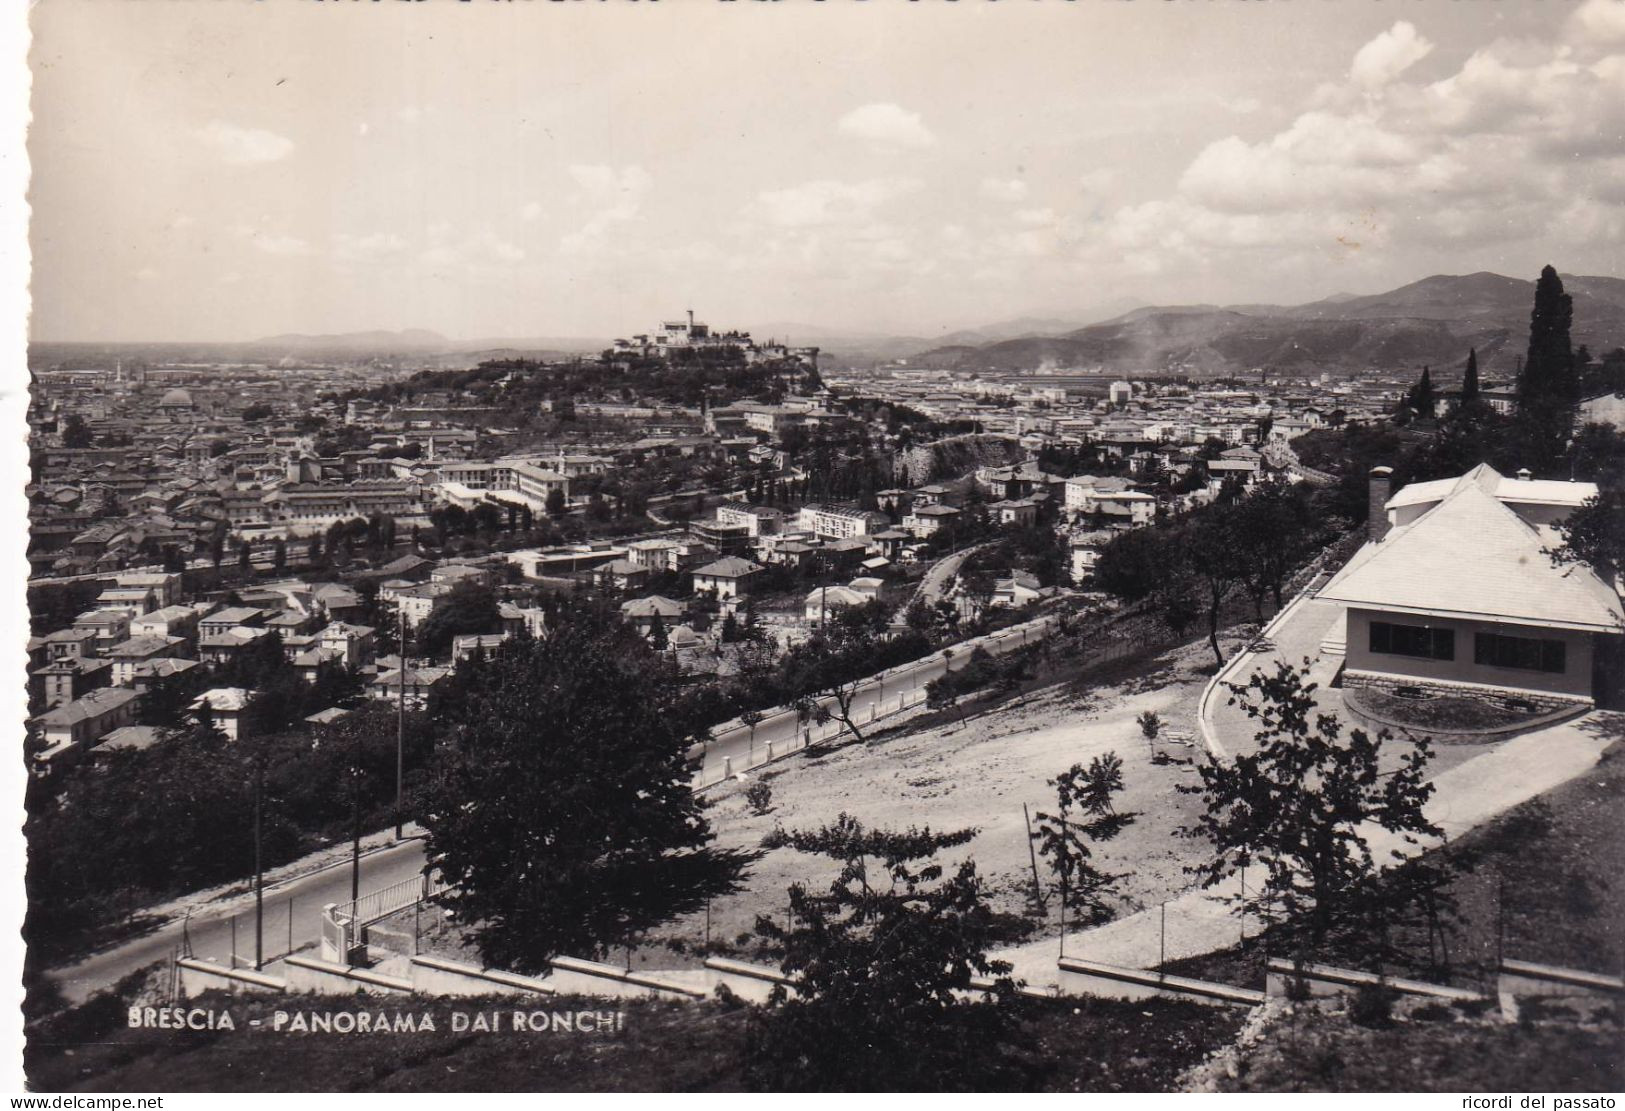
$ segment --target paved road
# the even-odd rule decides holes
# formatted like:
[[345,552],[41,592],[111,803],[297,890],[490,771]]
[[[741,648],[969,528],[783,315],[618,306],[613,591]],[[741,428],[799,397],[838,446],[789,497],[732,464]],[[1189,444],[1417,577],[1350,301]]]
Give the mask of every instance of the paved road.
[[[1055,629],[1057,617],[1044,617],[964,643],[922,659],[881,672],[867,680],[852,697],[851,714],[861,728],[869,722],[899,712],[903,705],[917,705],[920,692],[934,679],[966,665],[975,647],[981,647],[996,656],[1042,639]],[[768,745],[773,744],[776,755],[789,750],[810,733],[816,740],[839,730],[837,722],[821,728],[801,721],[794,709],[771,710],[752,730],[748,725],[728,723],[718,729],[710,742],[691,751],[704,759],[696,783],[713,784],[728,771],[744,769],[766,758]],[[823,704],[834,709],[834,698],[824,698]]]
[[933,605],[944,596],[963,563],[980,545],[974,545],[963,550],[944,557],[932,565],[922,579],[914,597],[914,601],[920,601],[928,606]]
[[[189,936],[193,956],[230,965],[236,953],[238,967],[252,966],[254,951],[254,903],[251,896],[236,896],[196,910],[188,923],[177,918],[148,934],[47,973],[69,1002],[78,1002],[133,971],[172,955]],[[322,911],[326,904],[347,902],[351,896],[350,858],[340,855],[333,864],[266,887],[262,952],[269,960],[320,941]],[[861,722],[898,711],[896,699],[919,691],[950,668],[963,667],[978,644],[996,655],[1039,640],[1053,630],[1057,619],[1047,616],[952,648],[950,657],[940,654],[872,676],[854,698],[854,716]],[[725,727],[705,748],[706,759],[696,778],[696,786],[719,779],[728,760],[741,769],[764,757],[767,743],[793,741],[802,727],[794,710],[772,712],[752,731],[746,726]],[[420,874],[423,864],[422,842],[414,839],[375,849],[362,857],[360,891],[377,890]]]
[[[190,936],[193,956],[229,965],[234,951],[239,958],[238,967],[252,966],[254,951],[254,900],[250,897],[236,897],[195,913],[188,924],[176,919],[149,934],[48,973],[69,1002],[78,1002],[135,970],[168,957],[183,944],[183,931]],[[297,949],[320,940],[322,906],[349,901],[351,895],[351,869],[347,856],[331,867],[265,889],[263,954],[279,957],[289,949],[289,900],[292,899],[293,947]],[[419,875],[423,864],[422,842],[410,839],[362,856],[360,886],[363,893]]]

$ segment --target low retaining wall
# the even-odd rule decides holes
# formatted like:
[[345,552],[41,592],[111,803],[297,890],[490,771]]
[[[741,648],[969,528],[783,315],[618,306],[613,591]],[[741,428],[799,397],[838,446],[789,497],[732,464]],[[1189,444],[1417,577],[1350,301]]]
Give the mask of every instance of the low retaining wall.
[[716,957],[711,957],[704,962],[706,969],[712,972],[716,985],[727,987],[732,994],[747,1002],[762,1004],[767,1003],[771,992],[776,985],[783,985],[789,990],[794,991],[791,979],[776,968]]
[[286,989],[290,992],[309,992],[323,994],[351,994],[358,992],[373,994],[413,994],[414,984],[410,981],[384,975],[360,968],[352,968],[345,965],[297,955],[287,957],[284,962],[286,970]]
[[669,995],[684,998],[704,998],[709,994],[705,990],[596,962],[566,957],[553,959],[547,982],[555,993],[623,997],[639,997],[651,995]]
[[411,958],[410,979],[415,992],[437,996],[478,996],[496,994],[551,995],[557,990],[550,984],[538,979],[493,969],[481,968],[432,956],[419,955]]
[[[1414,678],[1358,669],[1344,668],[1342,679],[1344,690],[1372,690],[1391,695],[1404,688],[1417,688],[1442,697],[1461,697],[1497,702],[1516,700],[1534,706],[1540,714],[1560,717],[1566,713],[1584,713],[1594,708],[1593,700],[1586,697],[1503,687],[1452,680]],[[1516,728],[1521,728],[1528,723],[1520,723]],[[1414,732],[1420,727],[1410,726]]]
[[1523,961],[1503,959],[1498,980],[1499,994],[1517,997],[1540,996],[1625,996],[1625,978]]
[[1300,968],[1291,961],[1272,957],[1268,965],[1266,994],[1272,998],[1289,996],[1292,982],[1300,981],[1311,995],[1328,995],[1341,994],[1364,987],[1382,986],[1401,994],[1433,998],[1452,1002],[1483,1001],[1487,997],[1479,991],[1399,978],[1394,978],[1362,971],[1315,964],[1305,964]]
[[189,998],[211,989],[224,989],[234,993],[256,993],[283,992],[287,988],[284,980],[256,971],[229,969],[211,962],[192,958],[180,958],[175,962],[180,972],[180,990],[182,995]]
[[1127,968],[1063,956],[1058,962],[1060,994],[1132,999],[1175,998],[1215,1005],[1256,1006],[1265,1002],[1265,993],[1250,989],[1168,975],[1153,971]]

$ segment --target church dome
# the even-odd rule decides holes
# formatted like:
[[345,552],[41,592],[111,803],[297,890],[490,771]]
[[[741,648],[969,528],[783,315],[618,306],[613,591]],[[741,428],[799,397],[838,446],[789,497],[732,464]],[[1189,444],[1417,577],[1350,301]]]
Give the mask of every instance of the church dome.
[[193,408],[193,399],[187,390],[180,388],[175,388],[165,392],[158,405],[165,408],[173,407],[182,408]]

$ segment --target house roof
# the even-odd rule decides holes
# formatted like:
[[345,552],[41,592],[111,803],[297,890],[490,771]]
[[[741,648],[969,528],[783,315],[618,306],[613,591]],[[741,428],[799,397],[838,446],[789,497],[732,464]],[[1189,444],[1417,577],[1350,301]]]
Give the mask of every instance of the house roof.
[[[451,668],[432,666],[407,668],[405,675],[405,682],[408,687],[431,686],[445,679],[451,672]],[[369,684],[376,688],[397,689],[401,682],[399,668],[379,674]]]
[[1476,482],[1458,486],[1437,505],[1410,524],[1393,529],[1380,541],[1366,544],[1319,593],[1321,598],[1374,609],[1578,630],[1619,631],[1625,619],[1619,596],[1586,567],[1579,565],[1554,566],[1539,532]]
[[243,688],[229,687],[207,690],[191,703],[191,708],[199,709],[206,703],[214,712],[235,712],[243,710],[253,693]]
[[806,601],[809,605],[846,606],[853,606],[866,604],[871,600],[868,596],[845,586],[832,586],[827,588],[816,588],[807,594]]
[[1577,507],[1598,494],[1597,484],[1587,482],[1507,478],[1486,463],[1482,463],[1458,478],[1408,484],[1390,498],[1385,507],[1390,509],[1440,501],[1457,491],[1474,485],[1502,502]]
[[160,679],[187,672],[198,666],[197,662],[189,659],[172,657],[161,657],[139,662],[134,668],[134,674],[139,678]]
[[92,691],[80,698],[56,707],[39,716],[38,720],[47,726],[65,726],[94,718],[140,697],[136,691],[122,687],[109,687]]
[[694,575],[724,578],[739,578],[762,571],[761,566],[749,560],[734,556],[729,556],[715,561],[695,570]]
[[100,748],[107,750],[129,749],[137,750],[148,748],[159,742],[163,736],[163,730],[159,727],[143,725],[127,725],[109,732],[101,741]]
[[687,606],[683,603],[657,594],[624,602],[621,608],[624,616],[632,618],[660,616],[664,618],[679,616],[687,612]]
[[261,616],[264,612],[259,608],[239,607],[229,607],[208,615],[201,619],[211,624],[224,624],[237,625]]
[[153,635],[144,635],[132,638],[110,648],[107,652],[108,658],[124,658],[128,657],[141,658],[149,657],[165,651],[173,645],[183,643],[182,638]]

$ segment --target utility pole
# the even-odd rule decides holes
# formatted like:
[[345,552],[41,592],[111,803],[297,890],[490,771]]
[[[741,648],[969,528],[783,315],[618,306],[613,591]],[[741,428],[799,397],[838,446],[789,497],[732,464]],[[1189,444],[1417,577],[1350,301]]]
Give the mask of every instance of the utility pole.
[[361,764],[362,739],[359,729],[353,730],[350,775],[351,779],[352,829],[351,902],[355,903],[359,898],[361,842],[360,785],[362,771]]
[[404,654],[406,643],[406,627],[404,607],[398,605],[398,642],[399,668],[397,730],[395,822],[395,838],[397,842],[402,839],[403,825],[404,740],[404,724],[406,673],[406,658]]
[[254,817],[255,924],[255,971],[263,968],[263,881],[262,858],[262,821],[264,774],[263,743],[263,737],[256,743],[255,762]]

